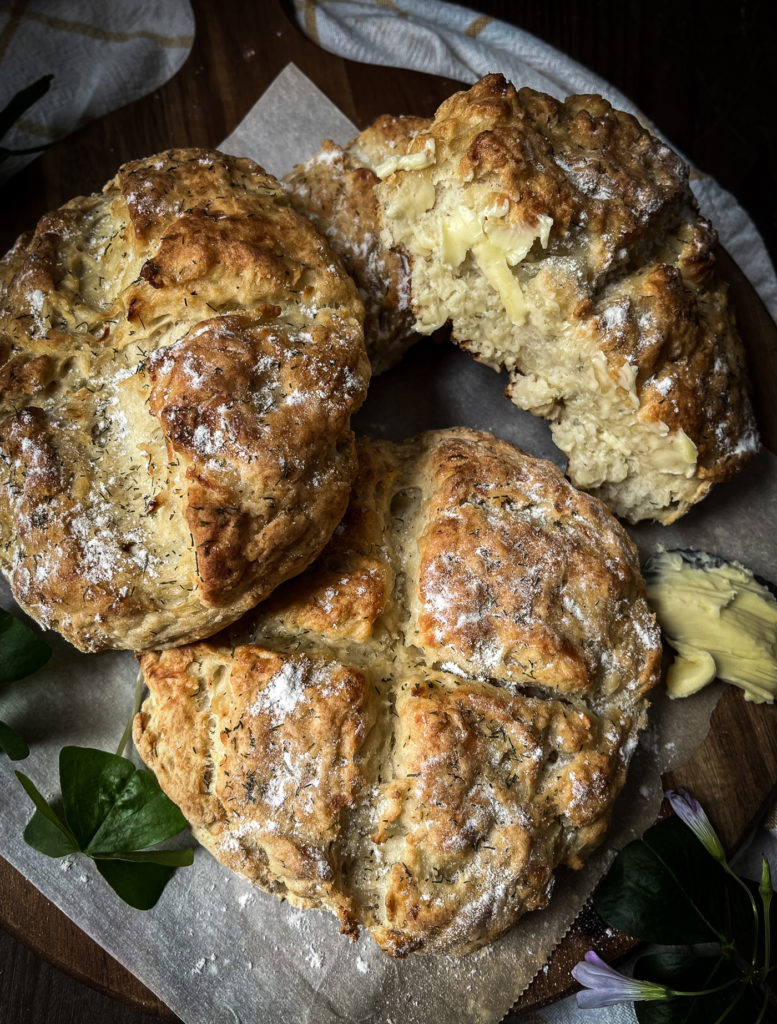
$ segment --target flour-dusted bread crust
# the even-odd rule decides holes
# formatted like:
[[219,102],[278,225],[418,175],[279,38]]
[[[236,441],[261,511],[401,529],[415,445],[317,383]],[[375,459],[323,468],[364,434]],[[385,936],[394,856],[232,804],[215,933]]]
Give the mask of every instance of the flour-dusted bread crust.
[[450,321],[455,341],[488,365],[509,370],[508,394],[518,406],[550,419],[554,440],[569,458],[568,473],[572,482],[600,496],[616,513],[633,521],[648,518],[670,523],[706,494],[713,483],[729,479],[750,460],[758,445],[743,364],[743,352],[723,285],[714,274],[716,233],[698,213],[682,160],[636,121],[598,96],[574,96],[562,102],[528,89],[517,91],[501,75],[490,75],[444,102],[429,126],[415,134],[405,157],[376,188],[385,226],[384,240],[411,261],[412,305],[419,331],[429,333]]
[[362,307],[353,285],[313,225],[293,210],[282,187],[252,162],[202,150],[176,150],[125,165],[100,194],[76,199],[42,219],[33,233],[22,237],[0,266],[0,563],[22,608],[84,650],[157,647],[202,638],[231,622],[316,558],[345,511],[356,464],[349,418],[365,397],[369,371],[362,335]]
[[326,140],[317,154],[306,163],[298,166],[283,179],[295,208],[312,220],[353,277],[365,306],[365,341],[374,374],[383,372],[395,364],[418,337],[414,328],[415,319],[410,307],[409,265],[405,256],[382,244],[379,207],[373,190],[379,179],[375,172],[395,156],[405,154],[416,133],[429,124],[424,118],[382,116],[344,148]]
[[429,433],[402,444],[360,441],[360,471],[348,512],[324,552],[309,570],[287,583],[246,620],[210,641],[140,657],[150,693],[134,723],[135,743],[167,794],[180,805],[198,839],[222,862],[264,889],[303,907],[327,907],[339,915],[345,933],[366,928],[387,953],[402,956],[414,951],[465,953],[495,938],[527,911],[547,905],[557,864],[578,867],[604,836],[659,670],[660,635],[645,599],[635,547],[601,502],[574,489],[551,463],[537,460],[487,434],[459,429]]

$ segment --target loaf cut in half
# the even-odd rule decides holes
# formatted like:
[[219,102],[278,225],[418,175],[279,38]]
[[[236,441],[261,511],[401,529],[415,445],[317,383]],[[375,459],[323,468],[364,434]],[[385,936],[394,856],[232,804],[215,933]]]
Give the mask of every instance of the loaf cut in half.
[[282,187],[253,162],[203,150],[175,150],[124,165],[101,193],[73,200],[41,220],[0,263],[0,564],[20,605],[41,623],[57,630],[82,650],[159,647],[206,637],[234,620],[318,556],[345,511],[356,466],[350,417],[365,397],[370,372],[362,336],[363,309],[354,286],[316,229],[292,208]]
[[573,96],[562,102],[530,89],[517,90],[500,75],[490,75],[444,102],[428,126],[417,131],[404,152],[378,170],[377,196],[387,245],[406,257],[410,264],[411,304],[418,332],[430,333],[450,322],[454,340],[478,359],[509,374],[508,394],[518,406],[549,419],[555,444],[566,454],[571,482],[601,497],[616,514],[632,521],[652,518],[669,524],[719,482],[730,478],[751,459],[758,446],[740,342],[725,290],[715,273],[715,232],[699,213],[689,186],[689,170],[679,157],[631,116],[617,110],[599,96]]
[[659,673],[660,635],[646,601],[635,548],[623,529],[600,501],[573,488],[552,463],[533,458],[488,434],[456,429],[425,434],[404,443],[359,441],[360,471],[347,515],[318,561],[242,621],[211,640],[140,657],[150,693],[134,722],[134,739],[140,755],[191,823],[195,836],[221,863],[298,907],[327,907],[338,915],[344,932],[354,935],[363,927],[387,953],[435,952],[466,953],[494,939],[526,912],[547,905],[558,864],[578,868],[603,838]]

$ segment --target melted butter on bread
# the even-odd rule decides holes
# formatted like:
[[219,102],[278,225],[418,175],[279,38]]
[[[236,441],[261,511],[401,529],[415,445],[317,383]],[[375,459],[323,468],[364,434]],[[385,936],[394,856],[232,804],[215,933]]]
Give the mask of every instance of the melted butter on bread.
[[399,170],[420,170],[431,166],[435,161],[435,144],[433,139],[427,139],[421,152],[411,152],[404,155],[390,156],[383,161],[374,168],[376,176],[381,179],[385,178]]
[[632,521],[653,518],[669,524],[707,494],[713,483],[730,478],[750,460],[759,445],[739,340],[724,285],[715,279],[715,232],[698,213],[682,160],[634,119],[597,96],[572,96],[563,102],[529,89],[516,90],[501,75],[491,75],[447,100],[412,142],[417,151],[434,141],[435,163],[390,174],[374,187],[384,216],[384,243],[407,255],[411,266],[411,302],[419,332],[428,334],[449,323],[454,341],[485,364],[509,373],[508,395],[519,407],[549,418],[554,441],[568,457],[570,479],[601,497],[617,514]]

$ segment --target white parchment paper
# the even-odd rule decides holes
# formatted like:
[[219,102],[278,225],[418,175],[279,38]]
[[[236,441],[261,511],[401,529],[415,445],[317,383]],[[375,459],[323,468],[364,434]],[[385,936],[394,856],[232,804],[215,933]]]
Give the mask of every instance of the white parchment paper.
[[[616,850],[654,820],[660,798],[660,770],[684,762],[706,735],[710,714],[721,689],[718,685],[683,703],[658,699],[617,807],[610,839],[581,872],[561,871],[550,910],[528,916],[499,942],[467,958],[423,957],[391,961],[366,937],[353,944],[339,934],[336,918],[322,912],[298,911],[250,887],[197,848],[193,867],[177,871],[156,908],[146,913],[131,911],[109,891],[87,860],[72,858],[53,861],[26,847],[20,836],[32,810],[6,757],[0,757],[0,853],[109,952],[154,990],[187,1024],[360,1021],[390,1024],[493,1022],[501,1020],[562,937]],[[355,424],[362,433],[399,440],[425,429],[464,425],[488,430],[536,454],[563,463],[544,422],[518,410],[503,395],[504,379],[457,349],[424,340],[393,371],[376,379]],[[130,713],[137,667],[132,654],[82,655],[54,636],[55,657],[45,670],[0,692],[0,716],[29,740],[33,754],[20,766],[49,798],[56,794],[58,749],[69,743],[114,750]],[[734,483],[719,487],[675,527],[645,526],[631,531],[644,554],[664,546],[699,546],[740,561],[769,578],[777,579],[774,523],[777,510],[777,459],[766,451]],[[281,75],[221,148],[256,159],[278,175],[316,150],[322,136],[345,142],[356,129],[293,67]],[[15,611],[7,586],[2,583],[0,605]]]

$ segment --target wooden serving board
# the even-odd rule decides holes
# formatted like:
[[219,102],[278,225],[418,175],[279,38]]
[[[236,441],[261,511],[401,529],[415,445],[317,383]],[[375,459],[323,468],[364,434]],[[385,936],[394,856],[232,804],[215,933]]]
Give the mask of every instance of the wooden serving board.
[[[289,61],[293,61],[361,128],[382,112],[431,115],[441,100],[460,86],[454,81],[414,72],[353,63],[323,52],[301,33],[278,0],[261,3],[212,3],[194,0],[197,29],[193,51],[177,76],[155,93],[81,129],[43,155],[30,168],[0,190],[0,243],[3,251],[42,214],[74,196],[99,189],[121,162],[173,146],[213,146],[233,130],[264,90]],[[729,851],[737,847],[777,794],[777,707],[749,705],[736,690],[724,694],[712,718],[710,733],[689,762],[666,778],[668,785],[684,785],[703,802]],[[44,958],[91,985],[161,1019],[177,1020],[167,1007],[82,932],[6,862],[0,859],[0,924]],[[762,435],[770,450],[777,453],[777,329],[751,286],[724,251],[719,264],[731,287],[755,382],[755,403]],[[571,989],[570,969],[590,947],[612,961],[634,947],[628,937],[603,934],[593,916],[583,913],[550,961],[516,1005],[514,1012],[535,1008],[559,997]]]

